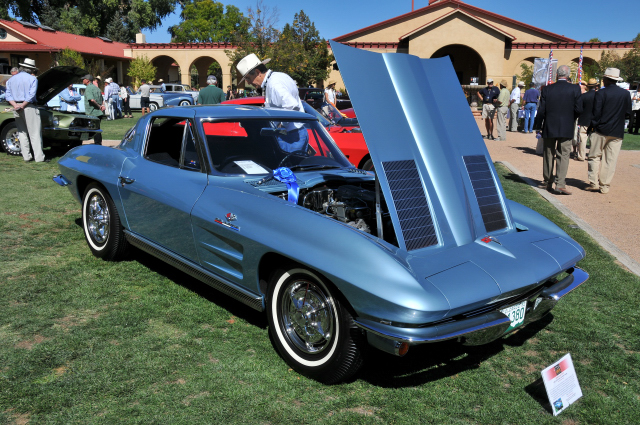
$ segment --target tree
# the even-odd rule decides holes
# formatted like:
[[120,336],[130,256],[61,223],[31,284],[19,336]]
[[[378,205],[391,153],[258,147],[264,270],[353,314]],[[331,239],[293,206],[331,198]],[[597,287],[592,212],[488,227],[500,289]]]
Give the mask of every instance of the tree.
[[597,43],[602,41],[598,38],[592,38],[587,41],[587,42],[592,43]]
[[529,87],[533,79],[533,65],[529,65],[525,63],[521,63],[520,65],[521,69],[521,74],[517,75],[517,79],[524,82],[525,86],[525,87]]
[[301,86],[306,86],[310,83],[317,83],[324,80],[329,76],[333,55],[329,54],[326,40],[320,37],[315,25],[302,10],[294,16],[293,24],[286,24],[279,39],[274,46],[274,57],[271,67],[288,74]]
[[55,60],[58,66],[75,66],[84,69],[85,67],[85,63],[83,58],[80,53],[67,47],[60,52],[55,55]]
[[212,0],[186,0],[181,14],[182,22],[169,28],[168,32],[172,35],[172,42],[232,42],[237,36],[247,35],[250,25],[249,19],[243,15],[237,7],[229,5],[225,7],[222,3]]
[[[233,42],[236,46],[236,50],[226,50],[225,53],[233,65],[244,57],[252,53],[256,54],[260,59],[264,59],[272,57],[274,43],[280,38],[280,31],[274,27],[279,19],[279,12],[277,7],[271,7],[264,4],[262,0],[257,0],[255,8],[249,7],[247,11],[247,15],[249,22],[249,28],[247,34],[240,34],[235,38]],[[232,70],[235,70],[235,66],[232,66]]]
[[156,72],[156,68],[145,55],[135,59],[131,62],[127,73],[132,79],[132,84],[134,87],[138,87],[143,79],[147,81],[151,81],[155,78]]
[[38,22],[58,30],[91,37],[104,36],[116,41],[127,42],[134,42],[136,33],[143,29],[155,29],[161,24],[163,19],[174,11],[175,5],[181,0],[153,0],[149,1],[133,0],[0,0],[0,17],[8,18],[8,11],[14,16],[25,21]]
[[625,77],[627,82],[632,83],[640,80],[640,32],[634,39],[634,45],[633,49],[629,51],[623,56],[621,66],[621,74]]

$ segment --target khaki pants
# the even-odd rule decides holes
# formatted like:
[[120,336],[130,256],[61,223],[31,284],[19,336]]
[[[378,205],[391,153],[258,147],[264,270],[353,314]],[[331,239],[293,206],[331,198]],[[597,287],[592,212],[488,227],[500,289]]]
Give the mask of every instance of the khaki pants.
[[592,187],[608,188],[614,175],[617,161],[622,142],[622,138],[618,138],[614,136],[605,136],[595,132],[590,135],[591,146],[588,156],[588,178],[589,182]]
[[520,104],[515,102],[510,105],[510,111],[511,115],[510,120],[510,129],[512,132],[516,132],[518,127],[518,119],[517,117]]
[[[565,179],[567,174],[569,163],[570,153],[572,149],[572,139],[568,138],[560,138],[556,139],[548,138],[544,138],[543,143],[544,148],[543,155],[543,177],[545,184],[549,185],[555,181],[557,189],[565,188]],[[554,164],[555,166],[555,179],[554,176]]]
[[27,107],[14,112],[15,121],[18,132],[18,137],[20,142],[21,152],[24,160],[28,161],[32,160],[31,149],[33,149],[36,163],[44,161],[45,157],[42,146],[40,110],[36,107],[29,105]]
[[505,141],[506,139],[507,116],[508,108],[507,106],[497,107],[497,121],[496,126],[497,128],[498,140]]
[[586,160],[586,146],[588,138],[587,131],[588,126],[579,126],[577,148],[577,160],[582,161]]

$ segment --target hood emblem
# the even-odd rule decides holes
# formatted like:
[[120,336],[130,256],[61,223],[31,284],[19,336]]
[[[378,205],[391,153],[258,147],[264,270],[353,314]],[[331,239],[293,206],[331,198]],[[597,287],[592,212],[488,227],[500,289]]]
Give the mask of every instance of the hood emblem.
[[227,213],[224,220],[217,218],[214,219],[215,222],[223,226],[233,230],[238,231],[240,230],[239,226],[238,226],[231,224],[232,221],[236,221],[237,220],[237,216],[235,214],[231,213]]
[[498,239],[492,236],[487,236],[481,239],[481,241],[485,243],[495,242],[496,243],[500,245],[502,244],[498,241]]

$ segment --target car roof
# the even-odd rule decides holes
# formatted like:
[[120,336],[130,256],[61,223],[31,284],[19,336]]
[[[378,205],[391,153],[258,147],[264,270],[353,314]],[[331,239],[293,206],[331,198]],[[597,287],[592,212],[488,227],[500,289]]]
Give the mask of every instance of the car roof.
[[223,105],[205,105],[185,106],[178,108],[162,108],[152,114],[159,115],[180,116],[181,111],[185,111],[183,116],[189,116],[192,114],[185,112],[188,110],[193,111],[196,119],[260,119],[303,120],[316,120],[316,118],[306,113],[295,111],[273,108],[267,108],[245,105],[240,105],[227,104]]

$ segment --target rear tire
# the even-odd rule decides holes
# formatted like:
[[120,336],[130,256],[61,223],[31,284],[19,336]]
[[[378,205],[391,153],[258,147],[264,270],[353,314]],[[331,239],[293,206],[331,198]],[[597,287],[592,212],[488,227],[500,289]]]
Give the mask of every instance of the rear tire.
[[180,100],[179,106],[189,106],[192,104],[189,101],[185,100],[181,101]]
[[311,271],[298,267],[282,269],[276,272],[269,286],[267,312],[270,334],[277,350],[290,367],[302,374],[325,384],[331,384],[346,380],[355,374],[363,363],[361,351],[356,343],[357,338],[361,335],[350,314],[341,304],[321,278]]
[[149,104],[149,108],[150,112],[151,112],[155,111],[159,109],[158,104],[154,102],[152,102]]
[[96,183],[91,183],[87,188],[83,197],[82,210],[82,221],[86,241],[94,256],[110,261],[115,261],[124,257],[128,250],[129,245],[126,240],[118,212],[112,199],[106,190],[100,185]]
[[10,155],[17,156],[21,156],[21,149],[20,142],[18,138],[18,132],[17,127],[14,121],[4,126],[0,135],[0,143],[5,152]]
[[375,171],[373,162],[371,158],[370,158],[366,160],[362,166],[361,169],[367,171]]

